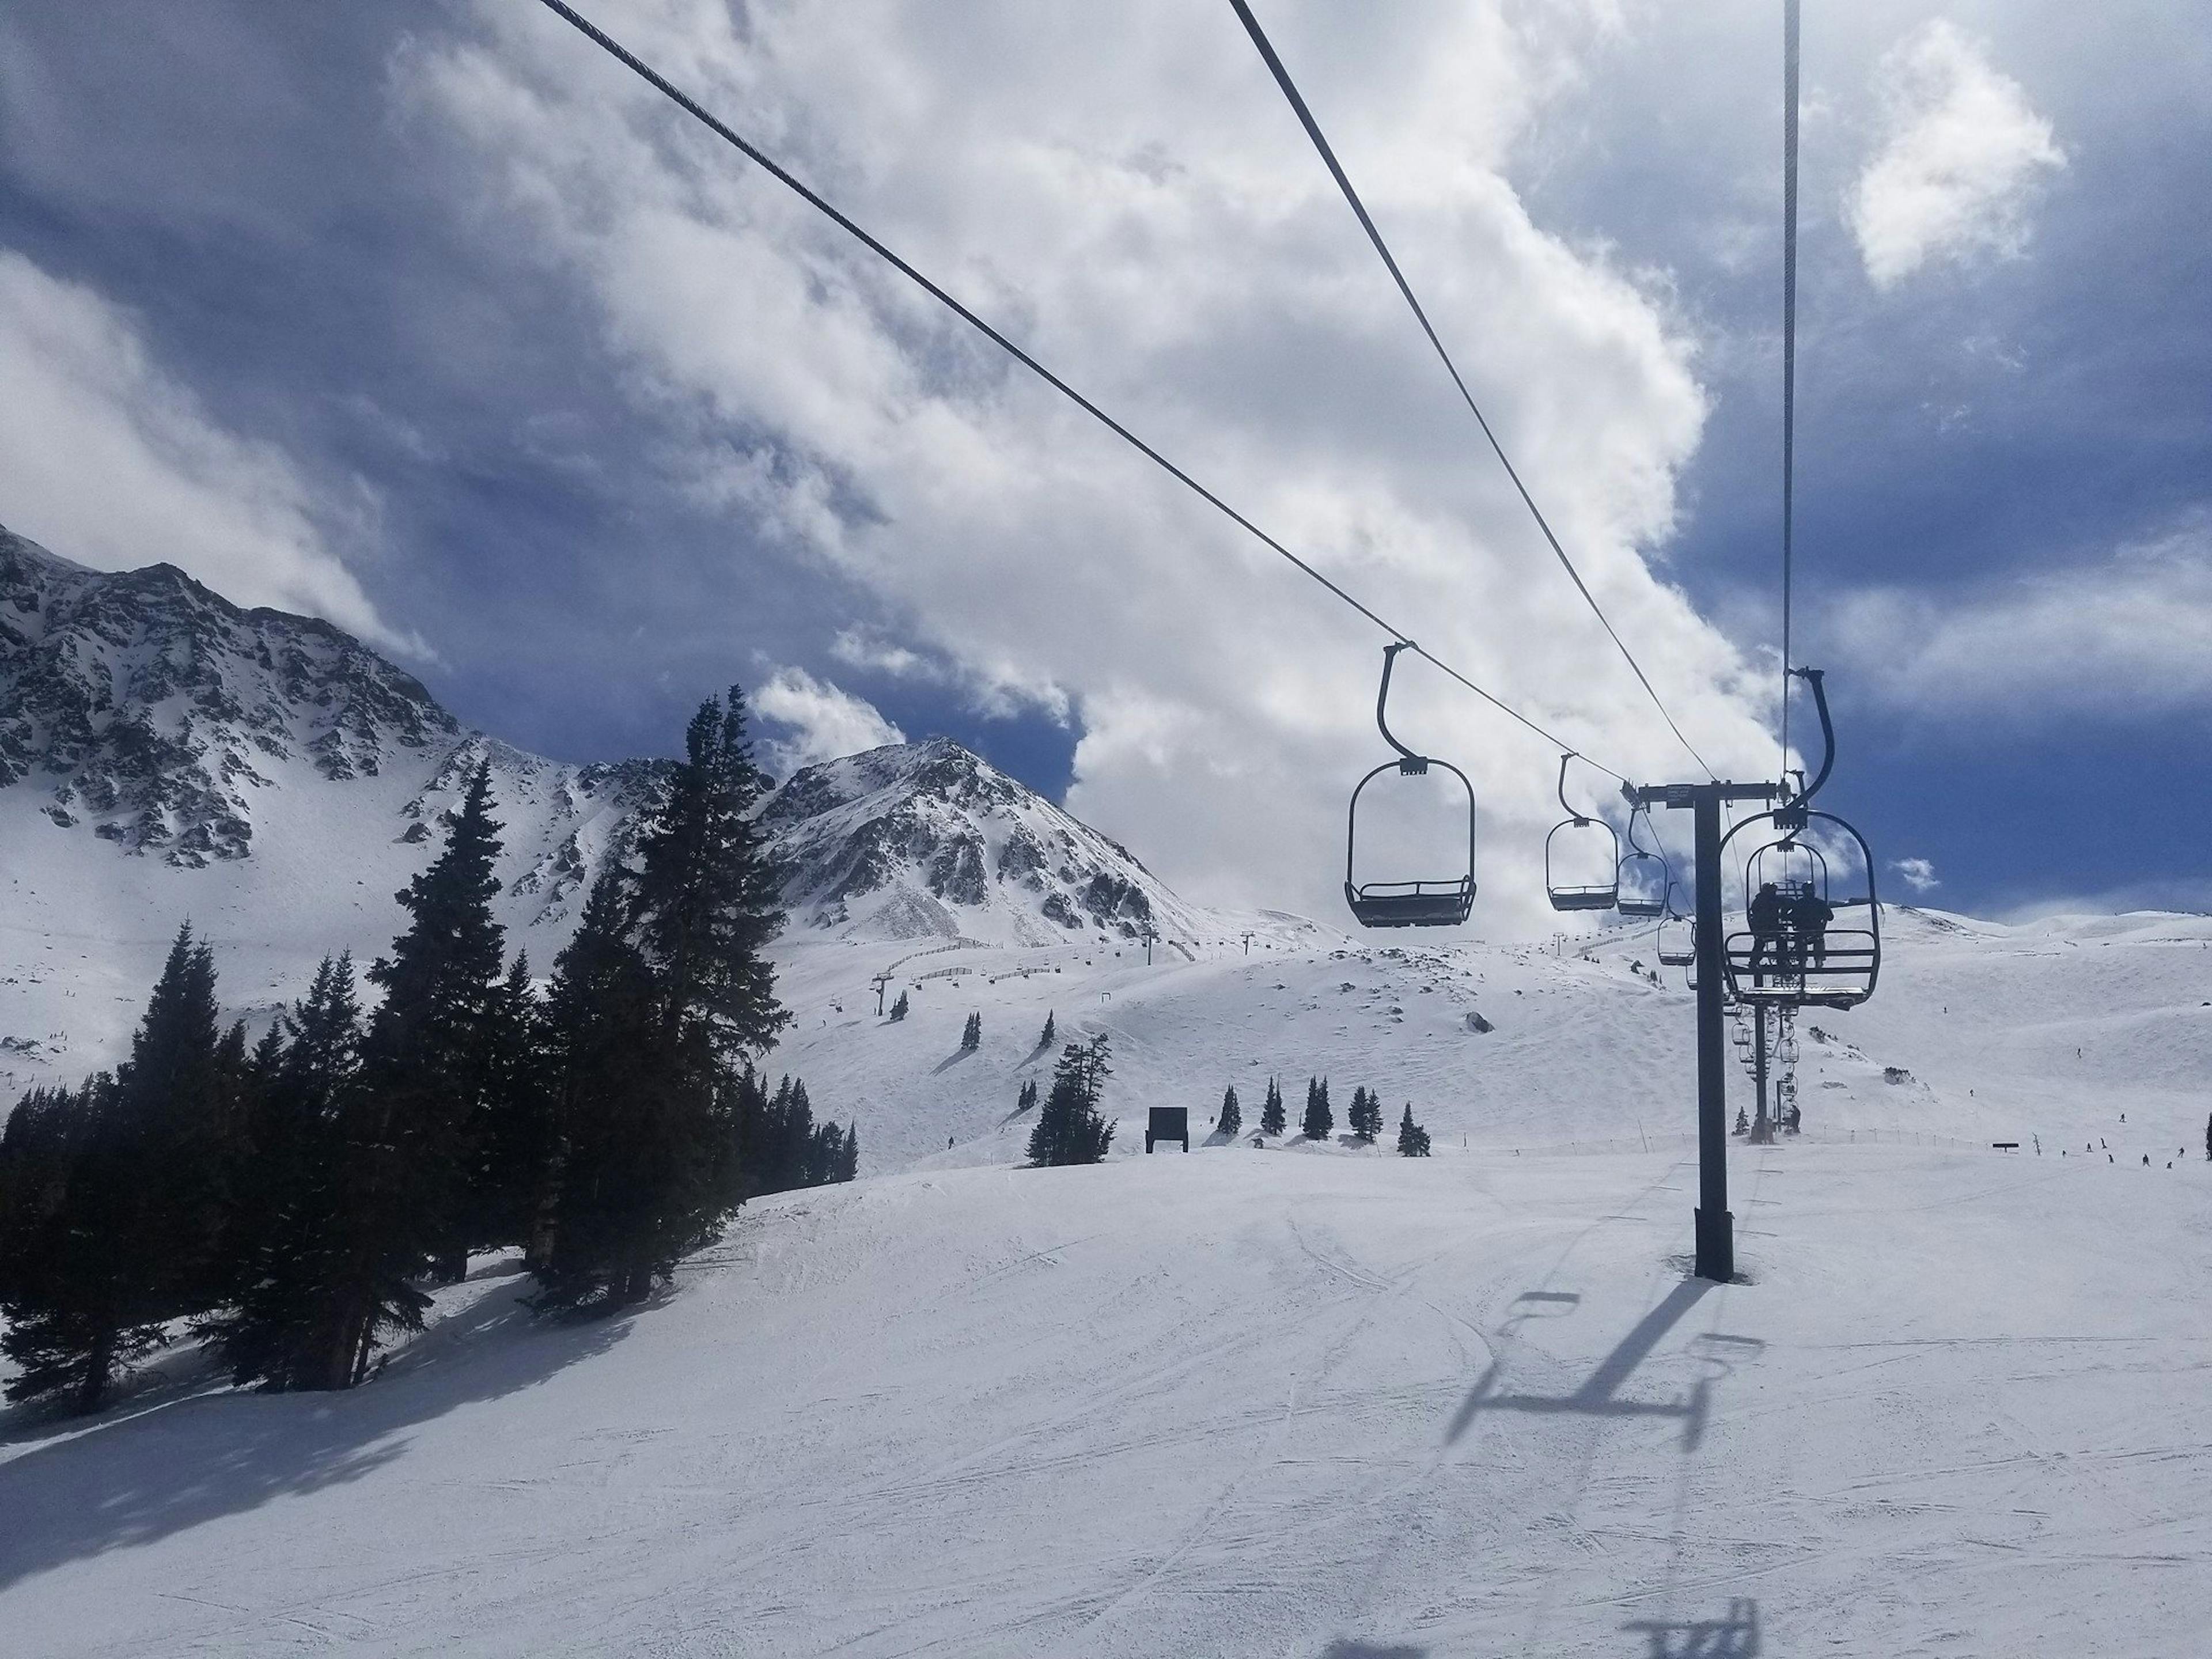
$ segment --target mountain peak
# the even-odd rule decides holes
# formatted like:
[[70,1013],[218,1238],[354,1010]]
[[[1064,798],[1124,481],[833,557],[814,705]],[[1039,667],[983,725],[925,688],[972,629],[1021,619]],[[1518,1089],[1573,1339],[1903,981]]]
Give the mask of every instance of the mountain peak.
[[1197,931],[1195,917],[1129,853],[952,739],[939,737],[917,744],[892,744],[803,768],[775,791],[761,814],[787,874],[783,897],[795,921],[854,936],[972,938],[1028,945],[1069,941],[1103,933],[1133,939],[1148,927]]

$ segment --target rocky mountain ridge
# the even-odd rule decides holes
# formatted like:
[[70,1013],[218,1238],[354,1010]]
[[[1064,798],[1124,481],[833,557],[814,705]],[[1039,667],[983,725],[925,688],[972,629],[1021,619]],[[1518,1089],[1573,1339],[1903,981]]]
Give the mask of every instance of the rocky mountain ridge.
[[[271,837],[319,843],[287,846],[276,863],[365,872],[349,884],[391,891],[435,851],[438,828],[477,763],[489,764],[507,853],[501,868],[502,919],[542,963],[564,942],[586,889],[606,858],[627,856],[664,790],[671,763],[653,757],[574,766],[532,755],[464,726],[415,678],[330,623],[269,609],[242,609],[166,563],[125,573],[93,572],[0,529],[0,806],[12,801],[6,859],[18,890],[120,880],[46,834],[94,842],[131,866],[129,886],[163,913],[209,915],[211,890],[249,915],[270,872]],[[1037,945],[1103,933],[1133,939],[1149,929],[1195,935],[1201,921],[1129,853],[957,744],[934,738],[803,768],[775,791],[762,808],[793,926],[851,938],[942,938]],[[295,906],[308,878],[277,884]]]

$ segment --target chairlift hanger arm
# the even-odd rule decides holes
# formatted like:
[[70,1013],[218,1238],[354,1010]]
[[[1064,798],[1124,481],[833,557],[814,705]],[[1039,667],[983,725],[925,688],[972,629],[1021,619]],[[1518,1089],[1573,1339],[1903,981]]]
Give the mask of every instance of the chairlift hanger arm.
[[1799,678],[1806,681],[1812,691],[1820,725],[1824,745],[1824,757],[1819,771],[1809,786],[1802,787],[1791,804],[1800,805],[1809,802],[1828,779],[1833,767],[1836,753],[1834,729],[1825,692],[1823,670],[1806,667],[1791,671]]
[[1427,758],[1409,749],[1395,738],[1388,726],[1386,714],[1387,702],[1396,654],[1401,651],[1419,648],[1411,641],[1400,639],[1383,647],[1384,661],[1376,708],[1376,720],[1382,737],[1402,758],[1403,762],[1414,764],[1419,769],[1425,769]]

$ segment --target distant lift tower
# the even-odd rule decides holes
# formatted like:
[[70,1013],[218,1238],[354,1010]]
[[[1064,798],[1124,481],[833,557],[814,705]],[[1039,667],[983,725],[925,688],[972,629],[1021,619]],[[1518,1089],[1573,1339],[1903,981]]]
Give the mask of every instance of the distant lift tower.
[[1721,809],[1724,804],[1756,803],[1770,807],[1782,796],[1780,785],[1717,782],[1622,787],[1631,805],[1689,811],[1692,813],[1695,866],[1695,930],[1700,1189],[1695,1216],[1695,1273],[1708,1279],[1726,1283],[1734,1277],[1732,1218],[1728,1208],[1726,1163],[1729,1125],[1725,1109],[1729,1047],[1723,1023],[1727,979],[1723,964]]

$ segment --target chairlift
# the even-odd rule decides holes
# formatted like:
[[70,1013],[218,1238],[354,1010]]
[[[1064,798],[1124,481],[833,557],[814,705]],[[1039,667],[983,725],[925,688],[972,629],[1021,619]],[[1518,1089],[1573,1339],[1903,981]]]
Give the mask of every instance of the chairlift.
[[1620,858],[1616,871],[1617,908],[1622,915],[1639,918],[1662,917],[1666,913],[1672,874],[1662,851],[1644,849],[1638,842],[1636,828],[1640,817],[1650,829],[1649,807],[1640,804],[1632,807],[1627,825],[1628,851]]
[[[1833,728],[1819,669],[1792,670],[1811,685],[1826,750],[1817,776],[1781,806],[1742,820],[1722,840],[1723,858],[1739,835],[1766,836],[1745,859],[1745,926],[1724,936],[1723,962],[1730,994],[1739,1001],[1785,1007],[1819,1006],[1848,1011],[1870,998],[1881,966],[1880,915],[1873,855],[1863,836],[1844,820],[1808,805],[1832,770],[1835,756]],[[1841,852],[1853,854],[1867,883],[1864,895],[1838,897],[1832,890],[1829,858],[1813,837],[1816,823]],[[1862,908],[1868,913],[1864,927],[1832,926],[1840,911]]]
[[[1466,922],[1477,889],[1474,869],[1475,802],[1471,784],[1462,771],[1447,762],[1415,753],[1396,739],[1387,725],[1386,703],[1396,653],[1409,648],[1409,642],[1401,641],[1385,646],[1383,667],[1376,709],[1377,730],[1399,757],[1376,767],[1356,785],[1347,811],[1347,840],[1345,896],[1357,921],[1367,927],[1449,927]],[[1358,883],[1354,873],[1359,799],[1370,782],[1386,772],[1395,771],[1402,776],[1425,776],[1433,765],[1456,777],[1467,796],[1468,830],[1467,867],[1465,875],[1441,879]]]
[[1674,884],[1670,883],[1662,901],[1662,917],[1656,931],[1656,951],[1658,961],[1663,966],[1692,968],[1696,959],[1694,921],[1679,912],[1674,903]]
[[[1561,912],[1613,909],[1619,900],[1618,878],[1620,858],[1618,836],[1607,821],[1578,813],[1565,797],[1565,781],[1569,764],[1575,757],[1571,751],[1561,756],[1558,795],[1567,818],[1552,830],[1545,842],[1545,863],[1547,893],[1552,908]],[[1571,876],[1603,870],[1606,878],[1599,883],[1561,879],[1563,867]]]

